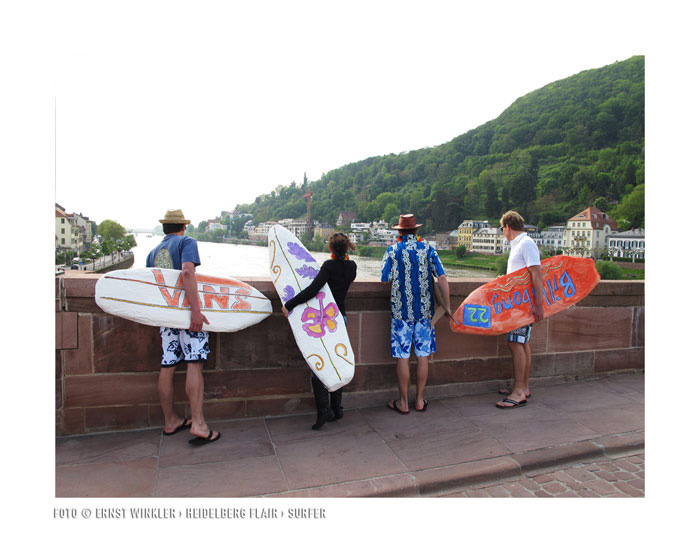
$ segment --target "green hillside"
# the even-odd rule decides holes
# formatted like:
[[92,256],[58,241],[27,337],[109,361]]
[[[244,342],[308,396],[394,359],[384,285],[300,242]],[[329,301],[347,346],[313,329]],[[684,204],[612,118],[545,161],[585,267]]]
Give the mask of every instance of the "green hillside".
[[403,153],[372,157],[330,171],[317,181],[280,187],[272,193],[260,196],[251,204],[238,206],[238,211],[253,214],[257,222],[306,215],[306,201],[302,196],[309,186],[314,193],[311,208],[312,218],[334,224],[340,211],[355,211],[362,222],[383,219],[393,221],[402,213],[411,212],[427,224],[426,232],[453,230],[464,219],[497,219],[506,209],[516,209],[524,215],[527,222],[544,226],[562,222],[592,204],[614,215],[622,229],[644,224],[644,57],[636,57],[597,69],[589,70],[550,84],[518,99],[498,117],[442,145]]

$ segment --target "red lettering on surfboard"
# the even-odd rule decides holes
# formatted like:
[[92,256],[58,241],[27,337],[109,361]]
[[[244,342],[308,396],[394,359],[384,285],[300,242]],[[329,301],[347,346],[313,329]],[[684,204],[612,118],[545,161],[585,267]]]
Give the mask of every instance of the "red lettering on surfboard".
[[211,308],[214,300],[218,304],[221,309],[228,309],[229,293],[229,287],[220,287],[220,290],[218,294],[213,286],[203,285],[204,304],[205,308]]
[[[168,306],[173,307],[178,307],[182,289],[174,289],[172,295],[169,291],[168,288],[165,284],[165,280],[160,269],[153,269],[152,272],[157,283],[160,284],[159,289]],[[175,286],[182,286],[182,276],[181,274]]]
[[236,296],[236,300],[231,307],[232,310],[251,310],[251,306],[249,302],[246,301],[247,296],[250,292],[249,286],[244,288],[237,288],[235,292],[242,295]]
[[[251,292],[251,288],[242,282],[231,295],[229,286],[218,286],[212,282],[211,284],[202,284],[201,297],[204,299],[201,302],[205,308],[211,309],[215,302],[222,309],[227,309],[245,311],[251,310],[252,306],[246,299]],[[181,273],[174,287],[167,286],[162,272],[158,269],[153,269],[152,272],[159,289],[166,303],[170,307],[178,307],[182,298],[182,307],[189,307],[190,304],[183,288],[183,277]],[[234,298],[231,305],[229,298]]]

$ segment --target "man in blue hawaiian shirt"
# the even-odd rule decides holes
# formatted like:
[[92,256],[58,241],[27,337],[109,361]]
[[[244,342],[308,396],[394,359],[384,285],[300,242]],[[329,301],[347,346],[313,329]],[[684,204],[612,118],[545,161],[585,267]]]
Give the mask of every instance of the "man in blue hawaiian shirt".
[[415,410],[421,412],[425,411],[428,403],[423,396],[429,370],[429,356],[436,351],[435,330],[431,323],[434,312],[433,276],[437,278],[441,294],[446,304],[446,317],[450,317],[449,287],[446,275],[438,255],[434,248],[422,242],[416,235],[417,229],[423,225],[417,223],[413,214],[400,215],[399,224],[392,227],[400,232],[398,242],[388,248],[383,257],[381,281],[391,283],[390,303],[392,316],[391,325],[391,340],[392,356],[397,359],[397,376],[400,399],[389,402],[388,407],[402,414],[409,414],[408,391],[410,377],[409,360],[412,345],[417,358]]

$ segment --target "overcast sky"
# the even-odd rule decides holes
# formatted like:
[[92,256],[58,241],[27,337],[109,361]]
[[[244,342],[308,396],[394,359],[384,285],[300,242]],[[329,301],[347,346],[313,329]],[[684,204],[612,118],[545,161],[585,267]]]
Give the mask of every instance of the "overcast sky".
[[[587,3],[584,8],[566,8],[562,2],[479,3],[459,2],[296,2],[195,4],[143,2],[114,4],[112,9],[85,4],[68,4],[60,13],[55,74],[56,135],[56,201],[70,212],[81,212],[98,223],[109,217],[128,227],[153,227],[166,209],[180,207],[195,224],[293,181],[315,180],[331,169],[368,157],[439,145],[498,116],[517,98],[548,83],[645,52],[645,18],[625,4]],[[606,18],[601,17],[598,7],[605,6]]]

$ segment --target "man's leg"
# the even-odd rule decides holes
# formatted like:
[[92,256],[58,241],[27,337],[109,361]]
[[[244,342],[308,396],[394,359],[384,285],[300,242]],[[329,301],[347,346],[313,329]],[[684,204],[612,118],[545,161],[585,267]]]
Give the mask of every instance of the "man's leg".
[[[203,392],[204,386],[202,370],[203,366],[202,362],[195,363],[189,362],[187,366],[186,384],[185,388],[190,406],[192,422],[190,433],[204,438],[208,437],[210,430],[204,418],[203,411]],[[219,432],[214,432],[212,439],[216,438]]]
[[[512,354],[514,380],[512,393],[507,398],[515,401],[520,402],[526,399],[527,390],[527,386],[525,378],[525,374],[527,369],[527,355],[525,349],[526,344],[514,342],[509,342],[508,344]],[[507,408],[512,407],[512,404],[501,401],[496,404]]]
[[425,386],[426,385],[429,371],[429,357],[425,356],[417,357],[416,386],[416,400],[415,405],[417,410],[422,410],[424,407],[424,401],[423,394]]
[[417,359],[416,384],[416,397],[415,408],[420,411],[425,409],[425,402],[423,396],[428,377],[429,367],[429,356],[436,351],[435,329],[433,328],[429,319],[416,322],[414,338],[414,347]]
[[161,368],[158,381],[158,390],[160,402],[164,417],[164,433],[170,433],[174,431],[183,424],[186,420],[181,419],[174,409],[174,374],[177,364],[182,358],[182,350],[180,346],[180,330],[164,327],[160,327],[161,343]]
[[160,402],[164,417],[165,425],[164,429],[166,433],[172,432],[184,422],[175,411],[174,406],[174,376],[175,366],[170,367],[161,367],[158,382],[158,390]]
[[524,345],[525,361],[524,382],[524,386],[526,395],[530,396],[529,383],[530,372],[532,361],[532,355],[530,346],[529,341]]
[[[392,355],[396,360],[396,372],[400,398],[395,404],[397,409],[403,413],[409,413],[408,400],[408,390],[410,378],[409,367],[409,359],[411,347],[412,325],[400,320],[392,319],[391,324],[391,345]],[[393,409],[395,400],[393,400],[387,405]]]
[[397,361],[396,370],[400,399],[396,404],[398,409],[405,412],[409,410],[408,401],[408,393],[410,377],[409,358],[399,358]]

